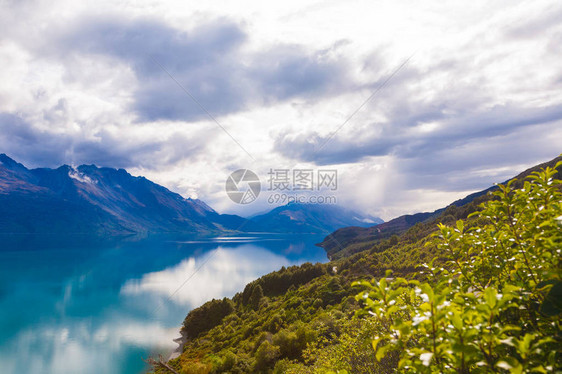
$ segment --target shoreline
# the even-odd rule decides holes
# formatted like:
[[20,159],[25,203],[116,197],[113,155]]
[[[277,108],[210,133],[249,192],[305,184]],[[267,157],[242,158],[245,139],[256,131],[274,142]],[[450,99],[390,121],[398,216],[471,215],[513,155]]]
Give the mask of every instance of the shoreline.
[[187,342],[187,337],[180,327],[180,337],[173,339],[174,342],[178,344],[178,346],[169,356],[167,360],[167,362],[168,362],[179,357],[183,352],[184,347],[186,342]]

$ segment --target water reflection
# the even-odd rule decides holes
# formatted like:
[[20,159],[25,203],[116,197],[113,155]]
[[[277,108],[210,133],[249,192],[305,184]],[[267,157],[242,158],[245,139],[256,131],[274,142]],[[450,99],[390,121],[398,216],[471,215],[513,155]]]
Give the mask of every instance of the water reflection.
[[261,275],[284,266],[307,261],[325,261],[326,257],[323,251],[312,244],[322,239],[317,237],[285,237],[185,238],[168,237],[129,239],[111,242],[97,242],[76,238],[71,241],[30,238],[12,241],[0,238],[0,358],[3,373],[138,373],[144,370],[142,358],[156,352],[168,353],[176,347],[172,339],[178,336],[178,329],[188,310],[210,299],[230,296],[243,289],[244,285]]
[[96,327],[89,319],[68,321],[52,326],[42,324],[30,327],[21,331],[3,347],[0,357],[3,363],[2,373],[127,373],[140,372],[145,368],[140,357],[146,357],[151,352],[166,352],[176,347],[171,339],[177,335],[177,327],[165,328],[162,323],[147,323],[141,320],[121,319],[116,318]]
[[140,280],[129,280],[121,290],[121,294],[147,297],[146,293],[160,295],[164,298],[159,305],[170,301],[179,303],[191,309],[213,298],[219,298],[230,296],[239,291],[248,283],[261,275],[291,264],[290,261],[286,258],[254,245],[242,245],[234,249],[228,249],[220,246],[216,249],[198,257],[191,257],[182,261],[178,264],[162,271],[145,274]]

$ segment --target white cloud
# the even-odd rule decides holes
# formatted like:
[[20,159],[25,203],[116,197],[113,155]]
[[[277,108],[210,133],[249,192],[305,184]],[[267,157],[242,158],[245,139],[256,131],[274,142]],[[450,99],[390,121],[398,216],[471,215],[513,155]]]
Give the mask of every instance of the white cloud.
[[221,247],[197,258],[192,257],[184,260],[173,267],[161,271],[146,274],[140,279],[128,281],[121,289],[121,293],[126,296],[151,294],[161,297],[160,303],[172,301],[191,308],[200,305],[213,298],[231,297],[248,283],[262,275],[291,264],[286,258],[251,245],[243,245],[231,250],[225,249]]

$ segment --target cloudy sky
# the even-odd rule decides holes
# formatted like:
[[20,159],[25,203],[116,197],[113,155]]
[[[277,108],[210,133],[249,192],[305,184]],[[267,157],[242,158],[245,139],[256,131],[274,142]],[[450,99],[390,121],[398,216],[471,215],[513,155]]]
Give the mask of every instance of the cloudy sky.
[[228,173],[241,168],[253,169],[265,183],[269,169],[338,169],[338,203],[389,219],[404,213],[436,209],[456,199],[514,175],[531,165],[556,157],[562,150],[562,3],[558,1],[308,1],[95,1],[0,1],[0,151],[31,167],[88,164],[125,168],[133,174],[145,176],[185,196],[199,197],[221,212],[249,214],[269,208],[264,194],[253,204],[242,206],[230,201],[223,190]]

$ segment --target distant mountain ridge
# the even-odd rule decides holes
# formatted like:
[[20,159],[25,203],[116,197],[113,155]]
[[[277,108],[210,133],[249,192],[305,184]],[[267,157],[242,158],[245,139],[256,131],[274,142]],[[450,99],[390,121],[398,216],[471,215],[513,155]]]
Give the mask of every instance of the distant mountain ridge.
[[[473,193],[461,199],[457,200],[445,207],[436,210],[432,212],[425,212],[400,216],[389,221],[376,226],[368,227],[344,227],[334,231],[325,238],[322,242],[317,245],[325,249],[330,258],[343,257],[371,248],[382,241],[387,239],[394,235],[399,235],[419,223],[427,223],[431,221],[440,221],[450,216],[453,212],[456,216],[455,219],[466,218],[467,215],[475,210],[477,205],[489,198],[489,192],[494,191],[498,187],[494,185],[484,190]],[[514,186],[519,189],[522,185],[524,179],[532,173],[548,166],[553,167],[558,161],[562,160],[562,155],[552,160],[535,166],[524,171],[513,178],[518,179]],[[558,178],[562,177],[560,170]],[[506,184],[509,180],[502,183]]]
[[202,201],[183,197],[143,177],[134,177],[123,169],[99,168],[94,165],[82,165],[75,168],[67,165],[54,169],[43,168],[29,169],[1,153],[0,158],[0,232],[46,233],[57,232],[71,232],[97,234],[118,234],[148,232],[190,232],[197,233],[215,231],[236,230],[243,226],[244,231],[258,229],[253,222],[235,215],[223,215],[219,214]]
[[320,204],[291,204],[276,208],[264,214],[248,219],[235,215],[219,214],[204,202],[197,199],[185,198],[143,177],[132,176],[126,170],[86,165],[75,167],[64,165],[55,169],[45,168],[29,169],[4,154],[0,154],[0,233],[82,233],[100,235],[112,235],[119,234],[181,232],[199,234],[226,231],[292,233],[327,233],[348,225],[367,226],[382,222],[379,218],[364,215],[337,206]]
[[290,203],[283,206],[277,207],[266,213],[252,217],[251,220],[263,227],[271,228],[277,232],[302,233],[329,233],[339,228],[349,226],[367,227],[385,222],[380,218],[362,214],[336,205],[324,204],[312,204]]

